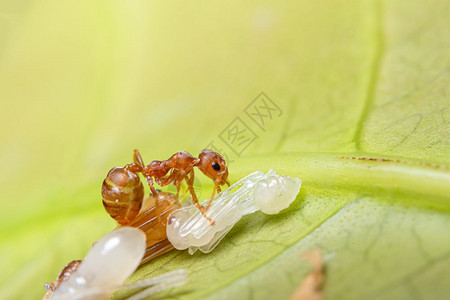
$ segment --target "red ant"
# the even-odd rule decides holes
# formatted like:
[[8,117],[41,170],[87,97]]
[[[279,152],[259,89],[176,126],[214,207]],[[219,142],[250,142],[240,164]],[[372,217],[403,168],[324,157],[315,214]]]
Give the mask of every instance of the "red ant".
[[[230,185],[228,181],[228,170],[225,161],[221,155],[211,150],[206,149],[201,151],[198,158],[196,158],[184,151],[177,152],[168,159],[163,161],[154,160],[149,164],[146,167],[138,150],[134,150],[134,162],[125,166],[125,169],[134,173],[142,173],[146,179],[151,191],[154,196],[158,193],[154,187],[154,182],[161,186],[165,186],[173,183],[177,188],[177,197],[179,192],[182,181],[185,179],[194,204],[200,211],[204,217],[214,224],[215,222],[206,216],[205,212],[209,209],[216,191],[221,192],[220,186],[225,184]],[[198,167],[202,173],[213,180],[215,185],[209,202],[206,207],[201,206],[199,203],[193,187],[194,179],[194,167]],[[158,200],[155,204],[158,211]]]
[[[225,184],[230,185],[228,181],[228,170],[225,161],[221,155],[211,150],[206,149],[201,151],[198,158],[195,158],[187,152],[181,151],[176,153],[166,160],[162,161],[154,160],[146,167],[138,150],[134,150],[134,162],[125,166],[124,168],[116,168],[111,170],[108,175],[103,184],[103,202],[109,213],[123,225],[129,222],[136,216],[140,209],[143,196],[143,188],[137,175],[141,172],[146,179],[153,196],[158,195],[154,185],[155,181],[159,186],[165,186],[173,183],[177,188],[177,193],[179,193],[181,183],[185,180],[195,205],[206,219],[207,219],[214,225],[214,221],[206,216],[205,212],[209,209],[215,193],[221,191],[220,186]],[[202,173],[214,181],[214,187],[212,195],[209,202],[206,207],[201,206],[199,203],[193,187],[194,177],[194,167],[198,167]],[[158,197],[155,197],[155,210],[159,213],[159,204]],[[112,215],[120,215],[121,221]],[[119,181],[116,175],[120,175]],[[110,206],[109,211],[106,205]],[[158,214],[158,221],[160,217]]]

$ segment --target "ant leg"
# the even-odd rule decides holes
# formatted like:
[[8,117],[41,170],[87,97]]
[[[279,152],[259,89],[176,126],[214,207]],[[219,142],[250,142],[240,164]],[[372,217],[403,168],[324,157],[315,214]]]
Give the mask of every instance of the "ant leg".
[[148,184],[150,189],[153,196],[156,196],[157,194],[157,192],[155,188],[154,189],[153,181],[152,177],[148,176],[146,176],[146,180]]
[[126,169],[129,171],[136,173],[144,173],[145,167],[144,163],[138,150],[134,150],[134,154],[133,156],[134,162],[126,165],[125,168]]
[[179,198],[180,186],[181,182],[186,178],[186,175],[184,171],[173,169],[170,174],[171,175],[167,176],[163,181],[162,180],[160,185],[163,186],[170,185],[168,184],[172,183],[176,186],[177,190],[177,195],[176,193],[177,199]]
[[176,184],[177,194],[176,193],[177,200],[179,198],[180,188],[181,183],[177,185]]
[[209,209],[211,205],[213,200],[216,193],[216,189],[219,193],[220,191],[220,186],[215,181],[215,183],[212,195],[207,205],[204,210],[205,210],[205,212]]
[[215,225],[215,221],[208,217],[205,213],[204,207],[199,204],[197,197],[193,188],[193,184],[194,174],[193,169],[190,173],[191,176],[186,176],[186,180],[188,185],[188,189],[192,196],[194,205],[195,205],[198,210],[199,208],[199,210],[203,216],[205,218],[212,224],[210,225]]
[[168,185],[173,182],[176,178],[177,175],[173,169],[168,177],[162,178],[164,179],[160,182],[160,186],[164,186]]
[[154,188],[153,181],[152,177],[146,175],[146,179],[152,194],[155,198],[155,209],[158,221],[159,222],[161,223],[161,217],[160,215],[161,213],[159,205],[159,196],[157,193],[156,189]]
[[135,173],[142,173],[144,170],[142,166],[134,162],[130,164],[127,164],[124,168],[129,171]]
[[134,162],[138,164],[144,168],[145,166],[139,151],[136,148],[134,151],[133,159],[134,157]]
[[183,170],[179,170],[175,175],[173,181],[174,185],[176,186],[177,192],[177,198],[179,198],[180,191],[181,187],[181,183],[186,179],[188,173],[187,173]]

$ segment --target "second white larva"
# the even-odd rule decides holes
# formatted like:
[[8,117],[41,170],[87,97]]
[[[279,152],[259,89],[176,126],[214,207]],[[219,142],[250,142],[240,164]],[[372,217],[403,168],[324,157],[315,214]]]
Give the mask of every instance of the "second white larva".
[[151,287],[131,297],[131,299],[142,299],[160,291],[166,289],[181,285],[187,282],[187,275],[184,270],[180,270],[164,274],[158,277],[148,279],[127,285],[122,284],[136,269],[139,265],[146,249],[146,236],[141,230],[131,227],[121,227],[105,235],[97,242],[93,246],[80,265],[78,269],[51,294],[50,300],[77,299],[108,299],[113,292],[119,289],[126,289],[138,287]]

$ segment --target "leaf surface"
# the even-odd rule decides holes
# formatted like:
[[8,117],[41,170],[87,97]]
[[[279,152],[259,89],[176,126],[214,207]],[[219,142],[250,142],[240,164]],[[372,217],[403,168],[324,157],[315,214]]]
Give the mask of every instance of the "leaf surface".
[[[0,218],[0,299],[37,298],[44,294],[43,284],[53,279],[68,261],[83,258],[93,242],[115,226],[103,210],[100,199],[100,185],[109,168],[130,162],[132,148],[140,149],[145,161],[167,158],[178,149],[195,154],[207,146],[217,147],[228,160],[232,182],[256,170],[276,169],[280,173],[303,179],[302,191],[290,208],[273,217],[257,213],[244,217],[214,251],[207,255],[173,251],[141,267],[130,280],[137,280],[181,268],[189,271],[190,283],[164,295],[184,299],[287,299],[310,271],[310,265],[299,257],[301,253],[319,248],[323,251],[326,270],[324,293],[328,299],[380,299],[441,298],[449,293],[450,225],[449,68],[449,1],[322,1],[256,2],[199,3],[131,1],[73,1],[69,3],[40,1],[0,1],[0,87],[2,136],[0,143],[2,173],[0,183],[2,191]],[[251,142],[244,150],[231,141],[236,121],[246,129]],[[253,114],[261,90],[277,106],[272,110],[260,105],[259,114]],[[199,175],[198,183],[203,199],[209,196],[212,184]]]

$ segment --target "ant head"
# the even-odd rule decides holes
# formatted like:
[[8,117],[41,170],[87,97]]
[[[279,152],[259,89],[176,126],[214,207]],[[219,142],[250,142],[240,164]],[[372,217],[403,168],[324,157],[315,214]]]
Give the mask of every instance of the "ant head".
[[230,185],[227,179],[228,177],[228,170],[224,159],[221,155],[214,151],[208,149],[202,150],[199,155],[199,160],[198,167],[201,171],[203,173],[208,177],[212,179],[220,185],[227,184],[228,186]]

